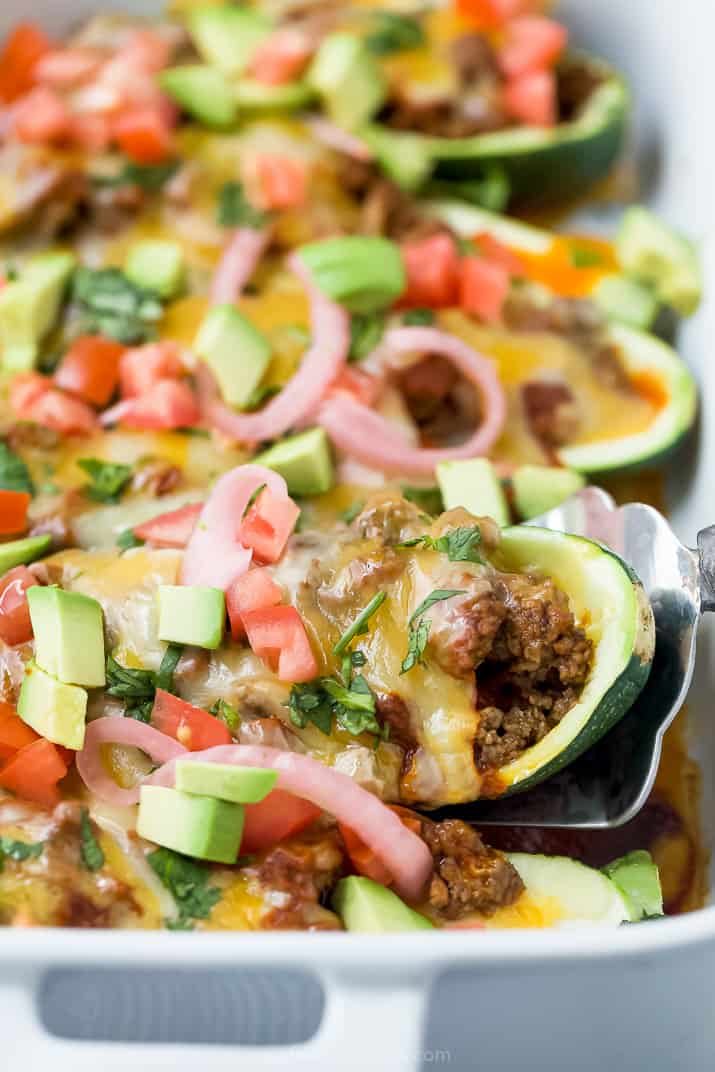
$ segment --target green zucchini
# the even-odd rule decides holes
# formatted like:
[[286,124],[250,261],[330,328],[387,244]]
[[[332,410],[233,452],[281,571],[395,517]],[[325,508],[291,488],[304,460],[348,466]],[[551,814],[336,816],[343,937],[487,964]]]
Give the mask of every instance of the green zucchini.
[[537,902],[544,900],[551,904],[558,903],[559,914],[556,926],[572,923],[593,923],[613,926],[636,921],[630,903],[617,884],[601,872],[570,858],[516,853],[509,853],[508,858],[519,874],[526,888],[527,894]]
[[434,162],[436,179],[461,181],[483,177],[485,167],[496,165],[502,167],[510,182],[512,199],[519,202],[557,200],[575,197],[609,174],[623,147],[630,105],[630,96],[624,81],[616,71],[594,57],[582,57],[602,78],[578,116],[550,130],[524,126],[465,138],[425,137],[426,148]]
[[622,718],[632,705],[648,679],[654,652],[655,632],[652,611],[640,581],[626,564],[611,551],[587,539],[530,526],[515,526],[503,530],[501,543],[492,560],[497,567],[516,572],[535,570],[552,578],[568,594],[577,622],[588,622],[587,632],[594,645],[594,665],[579,700],[544,738],[497,772],[503,791],[487,795],[506,795],[529,788],[557,772],[589,748]]

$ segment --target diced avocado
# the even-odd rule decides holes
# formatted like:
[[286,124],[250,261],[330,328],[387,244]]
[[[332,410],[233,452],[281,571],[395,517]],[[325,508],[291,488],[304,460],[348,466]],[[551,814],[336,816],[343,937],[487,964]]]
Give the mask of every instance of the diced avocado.
[[258,46],[272,31],[274,24],[272,19],[254,8],[230,4],[218,4],[193,7],[187,17],[189,31],[197,49],[205,61],[229,76],[240,75],[249,63]]
[[18,712],[23,721],[42,736],[55,743],[74,750],[79,750],[84,746],[85,722],[88,695],[84,688],[60,682],[53,676],[45,672],[33,662],[26,666],[18,703]]
[[246,406],[266,371],[271,357],[271,347],[266,338],[233,305],[225,304],[213,307],[201,324],[193,346],[196,354],[206,362],[218,382],[224,401],[240,409]]
[[226,612],[224,592],[218,588],[199,586],[160,585],[158,589],[158,606],[159,616],[158,635],[160,640],[175,643],[192,645],[212,650],[220,646],[224,630]]
[[307,78],[309,83],[321,97],[331,117],[337,124],[353,131],[369,120],[378,112],[386,97],[386,82],[380,67],[361,38],[352,34],[340,32],[325,37],[308,72]]
[[663,897],[658,869],[648,851],[639,850],[630,853],[614,861],[602,869],[604,872],[619,889],[626,899],[631,912],[631,920],[636,921],[650,917],[663,915]]
[[411,192],[420,188],[430,176],[434,162],[425,139],[409,132],[392,131],[385,127],[377,125],[369,125],[360,131],[360,135],[375,155],[385,173],[400,187]]
[[274,787],[279,776],[276,770],[188,760],[178,760],[175,769],[175,787],[183,792],[212,797],[241,804],[257,803],[264,799]]
[[284,438],[254,459],[255,464],[261,464],[277,472],[285,479],[290,494],[298,496],[323,494],[332,488],[334,476],[332,456],[329,441],[323,428],[314,428],[301,433]]
[[141,789],[137,826],[138,836],[157,844],[192,857],[233,865],[238,856],[243,829],[244,811],[242,805],[221,800],[214,797],[190,795],[171,788],[144,785]]
[[437,477],[446,510],[462,507],[477,516],[490,516],[501,526],[507,526],[510,521],[508,504],[498,476],[492,464],[484,458],[471,459],[443,462],[437,465]]
[[129,251],[125,265],[125,275],[138,286],[153,291],[166,300],[175,296],[182,288],[185,270],[183,250],[179,243],[159,240],[144,240],[132,245]]
[[429,929],[434,927],[430,920],[410,908],[391,890],[368,878],[357,876],[348,876],[337,883],[332,900],[333,906],[348,931],[367,933],[382,933]]
[[659,311],[659,302],[653,290],[647,285],[625,275],[605,276],[597,285],[591,296],[606,317],[636,329],[647,331],[653,326]]
[[43,555],[50,547],[52,538],[48,535],[29,537],[0,544],[0,576],[15,566],[32,562]]
[[54,586],[48,587],[37,585],[26,590],[36,647],[36,661],[39,667],[65,683],[90,687],[99,687],[105,685],[105,661],[103,615],[101,606],[95,599],[79,593],[66,591]]
[[10,371],[31,370],[37,358],[40,344],[57,319],[69,278],[76,264],[76,259],[72,254],[64,252],[49,252],[40,255],[29,261],[18,280],[8,283],[0,293],[0,348],[3,366]]
[[207,125],[220,128],[229,127],[235,123],[238,113],[238,109],[233,88],[225,76],[217,68],[196,64],[179,66],[165,70],[159,76],[159,81],[162,88],[177,101],[186,112]]
[[624,215],[616,242],[620,264],[625,271],[652,285],[658,297],[675,308],[683,316],[691,315],[698,308],[702,295],[702,276],[697,250],[688,239],[665,225],[659,218],[643,206],[633,206]]
[[252,112],[295,111],[306,107],[315,99],[315,92],[306,81],[295,81],[279,85],[270,85],[251,79],[241,79],[234,85],[234,94],[239,110]]
[[406,278],[402,256],[396,244],[385,238],[377,237],[347,236],[322,240],[302,246],[298,254],[310,271],[316,286],[327,296],[353,313],[370,314],[391,305],[405,290]]
[[551,467],[531,465],[525,465],[516,469],[512,477],[515,507],[520,517],[524,520],[535,518],[559,505],[585,486],[585,479],[581,474],[566,468]]

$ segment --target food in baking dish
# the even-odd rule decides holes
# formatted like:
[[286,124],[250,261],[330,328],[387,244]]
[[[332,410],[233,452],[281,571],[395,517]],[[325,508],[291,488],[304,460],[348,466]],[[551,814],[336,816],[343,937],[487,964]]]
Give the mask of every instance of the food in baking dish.
[[[593,542],[522,525],[584,486],[586,474],[628,471],[672,451],[693,423],[697,396],[687,367],[657,333],[668,318],[694,312],[701,284],[693,248],[644,209],[629,209],[615,244],[585,236],[560,237],[494,213],[508,182],[515,197],[565,194],[606,172],[618,150],[627,96],[603,65],[562,56],[565,33],[552,19],[492,0],[419,16],[305,4],[278,20],[262,8],[197,4],[155,23],[98,15],[63,42],[23,23],[6,40],[0,62],[0,219],[4,268],[0,293],[0,643],[0,922],[19,925],[388,930],[634,922],[663,912],[656,857],[693,836],[689,818],[675,811],[610,850],[539,842],[539,835],[497,830],[487,837],[434,808],[529,789],[584,751],[630,709],[649,673],[654,644],[653,618],[639,581],[619,558]],[[486,107],[490,128],[472,129]]]

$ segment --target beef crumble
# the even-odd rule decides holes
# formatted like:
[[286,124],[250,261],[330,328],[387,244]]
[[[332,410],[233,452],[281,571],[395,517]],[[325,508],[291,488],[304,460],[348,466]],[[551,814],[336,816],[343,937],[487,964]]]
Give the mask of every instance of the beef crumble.
[[452,920],[471,912],[478,912],[485,916],[491,916],[500,908],[514,903],[524,890],[523,882],[512,864],[499,852],[485,845],[477,831],[460,820],[449,819],[438,823],[423,819],[422,836],[433,855],[434,871],[429,888],[429,904],[442,917]]
[[249,878],[254,878],[263,892],[270,891],[270,898],[276,905],[262,921],[263,929],[339,929],[340,923],[335,915],[321,904],[340,876],[344,858],[342,843],[337,831],[318,828],[297,838],[279,844],[257,861],[255,865],[244,869]]

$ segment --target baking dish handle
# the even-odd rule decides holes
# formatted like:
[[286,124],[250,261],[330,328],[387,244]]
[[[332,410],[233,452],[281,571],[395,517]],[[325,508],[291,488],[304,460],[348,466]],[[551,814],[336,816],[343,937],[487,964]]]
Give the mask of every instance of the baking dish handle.
[[338,967],[318,973],[325,990],[325,1011],[318,1033],[305,1044],[281,1046],[235,1046],[63,1040],[47,1033],[37,1017],[37,999],[42,974],[13,972],[4,978],[0,968],[0,1029],[5,1040],[3,1072],[27,1072],[50,1067],[55,1072],[125,1072],[129,1069],[176,1072],[235,1072],[243,1067],[254,1072],[285,1072],[286,1068],[308,1072],[329,1072],[372,1069],[388,1072],[418,1072],[422,1065],[422,1044],[425,1012],[431,981],[426,975],[418,977],[395,971],[376,980],[374,970]]

